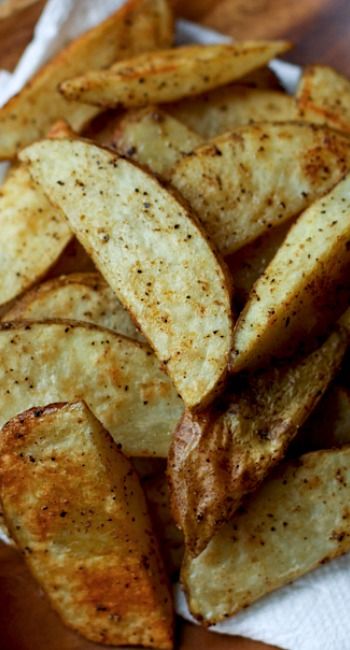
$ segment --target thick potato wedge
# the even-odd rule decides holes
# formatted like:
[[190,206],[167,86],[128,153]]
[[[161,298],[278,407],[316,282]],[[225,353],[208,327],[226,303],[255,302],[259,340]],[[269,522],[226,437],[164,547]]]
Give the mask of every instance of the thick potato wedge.
[[350,550],[350,516],[349,509],[350,487],[350,448],[306,454],[296,461],[284,464],[273,477],[266,481],[262,488],[248,500],[241,512],[237,513],[231,522],[219,531],[202,554],[195,559],[187,557],[183,566],[182,576],[191,613],[206,625],[213,624],[230,616],[270,592],[292,581],[329,560]]
[[120,452],[106,431],[82,402],[58,404],[27,411],[8,422],[1,432],[0,449],[0,490],[6,521],[31,570],[64,622],[88,639],[105,644],[120,645],[126,644],[168,649],[172,648],[172,611],[171,598],[156,540],[152,530],[145,499],[136,474],[127,458]]
[[13,299],[36,282],[40,280],[57,260],[71,238],[71,230],[69,225],[60,210],[52,206],[41,189],[34,184],[28,171],[25,166],[21,165],[16,167],[11,171],[0,190],[0,306]]
[[126,5],[116,12],[109,18],[74,41],[49,62],[42,70],[38,72],[22,91],[8,102],[0,111],[0,128],[1,132],[0,151],[0,160],[14,157],[20,148],[43,136],[52,123],[59,119],[65,119],[75,131],[80,131],[98,111],[80,103],[67,102],[57,90],[58,84],[68,77],[78,74],[90,69],[99,69],[110,65],[117,60],[156,48],[170,46],[172,39],[172,17],[166,0],[129,0]]
[[307,356],[285,365],[255,373],[244,380],[238,379],[222,398],[199,414],[186,412],[175,433],[169,453],[169,472],[171,487],[172,508],[175,520],[184,533],[186,546],[191,554],[196,555],[201,552],[221,525],[229,520],[240,505],[243,497],[259,485],[274,465],[284,457],[287,447],[332,380],[339,367],[350,340],[350,308],[335,330],[321,347]]
[[161,369],[151,350],[146,346],[108,330],[84,323],[64,321],[1,323],[0,328],[0,427],[8,420],[24,409],[55,402],[83,399],[108,430],[126,454],[138,456],[155,456],[166,457],[172,433],[183,411],[182,403],[168,377]]
[[202,223],[220,251],[226,255],[236,251],[255,239],[272,227],[276,226],[298,214],[335,185],[350,168],[350,142],[348,138],[325,127],[306,124],[289,123],[281,124],[264,123],[242,127],[218,137],[197,149],[178,163],[171,174],[171,183],[187,200],[200,217]]
[[232,322],[228,277],[190,212],[154,178],[132,163],[92,144],[82,141],[46,140],[31,146],[21,153],[21,157],[29,162],[31,173],[53,202],[64,211],[73,230],[123,304],[135,318],[142,332],[151,343],[161,361],[166,367],[185,403],[192,408],[211,399],[226,376],[228,358],[232,341]]
[[227,257],[225,261],[232,275],[235,290],[234,296],[240,310],[246,302],[250,292],[254,284],[263,273],[283,242],[291,226],[291,221],[287,221],[276,227],[271,229],[252,243],[242,248],[235,253]]
[[[291,351],[298,343],[313,334],[318,334],[328,320],[324,303],[331,300],[330,317],[335,319],[342,302],[341,295],[349,288],[350,254],[350,173],[332,191],[317,201],[299,217],[263,274],[255,284],[248,302],[241,314],[235,330],[231,367],[234,372],[264,363],[268,358]],[[345,285],[340,284],[344,277]]]
[[177,119],[199,134],[204,138],[212,138],[236,127],[256,122],[292,121],[299,118],[297,106],[294,98],[280,91],[251,88],[240,85],[233,85],[217,89],[205,95],[188,99],[166,107],[167,111]]
[[128,112],[118,123],[116,129],[110,138],[102,142],[102,144],[118,151],[123,155],[147,167],[160,177],[167,178],[171,169],[181,158],[202,143],[202,138],[179,121],[157,107],[152,107]]
[[160,547],[164,557],[165,565],[170,576],[173,577],[179,572],[184,552],[183,537],[181,532],[177,527],[171,514],[169,494],[166,476],[163,473],[155,477],[143,481],[142,485],[149,505],[150,514],[160,543]]
[[145,105],[176,101],[182,98],[202,93],[240,78],[256,68],[265,64],[272,58],[286,51],[291,45],[285,41],[254,41],[233,44],[207,45],[191,45],[135,56],[123,62],[117,63],[107,70],[99,71],[92,71],[64,82],[60,86],[61,93],[68,99],[104,107],[141,107]]
[[350,81],[331,67],[318,65],[304,67],[303,73],[298,88],[296,97],[300,112],[301,118],[321,123],[325,123],[336,129],[350,133]]
[[2,318],[3,321],[26,320],[35,321],[49,319],[65,319],[89,322],[107,328],[134,339],[144,341],[142,336],[135,327],[129,315],[122,306],[109,287],[98,273],[82,273],[63,276],[48,281],[31,290],[15,302]]

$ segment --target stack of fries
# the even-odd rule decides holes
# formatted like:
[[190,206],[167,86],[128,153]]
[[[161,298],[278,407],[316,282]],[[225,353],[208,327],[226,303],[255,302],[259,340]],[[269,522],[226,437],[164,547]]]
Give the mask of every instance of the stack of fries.
[[268,66],[269,61],[289,49],[287,42],[258,42],[173,48],[173,18],[166,0],[130,0],[121,10],[68,46],[0,111],[0,159],[13,162],[0,194],[0,357],[0,492],[5,528],[64,622],[92,641],[116,645],[131,644],[166,649],[173,645],[173,612],[170,582],[180,570],[191,613],[205,625],[220,621],[327,560],[350,550],[350,386],[345,360],[350,337],[350,82],[331,68],[314,65],[304,70],[296,96],[286,95]]

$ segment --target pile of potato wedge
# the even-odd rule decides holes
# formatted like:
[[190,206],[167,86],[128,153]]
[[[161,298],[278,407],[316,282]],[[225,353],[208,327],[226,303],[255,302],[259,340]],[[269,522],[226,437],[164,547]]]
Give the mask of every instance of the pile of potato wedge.
[[279,41],[174,47],[173,17],[166,0],[130,0],[117,13],[70,44],[0,110],[0,159],[12,162],[0,192],[0,486],[2,536],[17,546],[64,623],[90,640],[110,645],[139,645],[167,650],[173,648],[173,607],[170,583],[180,573],[191,613],[204,625],[214,624],[328,560],[350,550],[350,377],[347,367],[350,328],[350,82],[331,68],[315,65],[304,69],[296,95],[288,95],[268,66],[271,59],[288,51],[290,43]]

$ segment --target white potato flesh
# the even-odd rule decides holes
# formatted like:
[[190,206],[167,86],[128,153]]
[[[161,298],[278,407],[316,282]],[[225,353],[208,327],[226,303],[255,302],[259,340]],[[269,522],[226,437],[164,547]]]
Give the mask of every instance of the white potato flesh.
[[76,320],[92,323],[107,328],[134,339],[144,341],[142,336],[135,327],[128,313],[122,306],[113,292],[98,273],[76,273],[51,279],[39,285],[17,300],[3,316],[2,321],[25,320],[61,319]]
[[33,145],[22,152],[21,157],[29,162],[32,175],[54,203],[63,210],[72,229],[122,303],[132,315],[176,385],[178,391],[189,408],[209,401],[220,387],[226,375],[232,340],[232,319],[230,303],[230,289],[225,267],[221,265],[195,219],[186,207],[154,178],[134,164],[88,142],[73,140],[47,140]]
[[294,462],[287,463],[255,493],[245,505],[244,509],[216,534],[203,553],[194,559],[186,558],[182,575],[191,612],[202,621],[212,624],[232,615],[268,593],[294,580],[327,561],[350,550],[350,447],[342,449],[307,454]]
[[0,427],[19,412],[32,407],[56,402],[83,399],[127,455],[166,457],[172,433],[183,410],[183,405],[168,377],[161,369],[157,360],[150,349],[146,346],[108,330],[84,323],[47,321],[39,323],[34,322],[1,323],[0,328]]
[[92,71],[61,83],[60,89],[66,98],[104,107],[140,107],[145,105],[176,101],[185,97],[196,95],[238,79],[251,71],[264,65],[274,57],[286,51],[291,45],[285,41],[249,41],[234,44],[212,45],[191,45],[139,55],[114,65],[109,69],[101,71]]
[[203,225],[221,253],[225,255],[235,252],[272,228],[297,215],[314,201],[332,188],[350,168],[350,143],[349,138],[326,127],[292,122],[288,123],[263,123],[240,127],[210,141],[179,161],[171,173],[170,182],[189,203],[199,216]]
[[349,133],[350,131],[350,81],[345,77],[329,66],[316,65],[312,66],[307,66],[304,70],[298,88],[296,98],[300,113],[301,119],[311,120],[321,123],[325,123],[334,128]]
[[36,282],[40,280],[55,263],[72,237],[70,226],[60,210],[52,206],[41,189],[33,181],[25,166],[18,166],[12,170],[0,188],[0,306],[13,299]]
[[317,305],[322,302],[330,287],[336,296],[337,282],[344,272],[346,276],[350,265],[350,173],[334,187],[335,188],[308,208],[291,228],[284,241],[267,267],[254,286],[250,298],[240,316],[235,331],[231,365],[234,372],[262,363],[273,355],[283,353],[295,338],[298,341],[320,324],[317,320]]

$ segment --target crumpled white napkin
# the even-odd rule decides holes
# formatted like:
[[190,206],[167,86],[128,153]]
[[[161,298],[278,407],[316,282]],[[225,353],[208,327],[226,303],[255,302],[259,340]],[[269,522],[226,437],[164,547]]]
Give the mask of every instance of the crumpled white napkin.
[[[350,650],[350,617],[348,611],[350,603],[350,555],[340,558],[266,597],[246,610],[212,629],[229,634],[237,634],[278,646],[287,650]],[[124,0],[104,0],[100,2],[93,0],[49,0],[36,27],[33,40],[26,49],[13,75],[0,70],[0,106],[24,85],[36,70],[71,39],[103,19],[122,4]],[[208,43],[230,40],[211,30],[205,29],[186,21],[177,21],[177,43],[199,42]],[[288,91],[293,91],[300,75],[300,68],[277,60],[271,65]],[[186,619],[191,620],[181,588],[176,586],[176,610]]]

